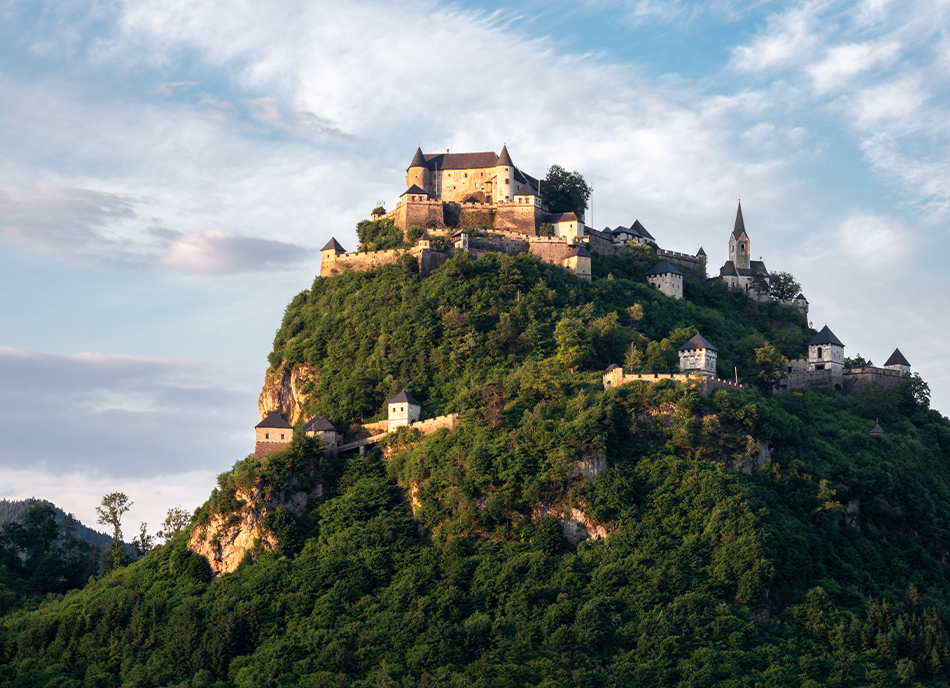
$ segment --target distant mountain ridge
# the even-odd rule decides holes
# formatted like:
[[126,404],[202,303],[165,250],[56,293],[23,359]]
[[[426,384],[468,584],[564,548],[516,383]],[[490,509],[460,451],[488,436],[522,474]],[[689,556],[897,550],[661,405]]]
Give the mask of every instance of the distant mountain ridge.
[[[33,504],[38,503],[47,504],[55,510],[57,523],[64,523],[66,512],[48,500],[31,498],[22,500],[14,500],[0,499],[0,526],[18,520],[23,512]],[[77,522],[74,531],[74,535],[92,545],[102,548],[106,547],[111,541],[111,536],[97,531]]]

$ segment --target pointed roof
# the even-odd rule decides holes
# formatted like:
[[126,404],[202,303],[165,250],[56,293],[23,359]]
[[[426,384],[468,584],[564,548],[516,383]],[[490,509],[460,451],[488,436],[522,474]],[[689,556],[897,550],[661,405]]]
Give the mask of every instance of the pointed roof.
[[678,351],[692,350],[699,349],[706,349],[714,351],[719,351],[699,333],[698,333],[676,350]]
[[886,433],[885,432],[881,427],[877,421],[874,427],[870,432],[870,434],[875,435],[883,435]]
[[654,238],[639,221],[638,219],[631,225],[630,229],[638,233],[645,238],[653,240]]
[[427,241],[431,241],[430,235],[429,235],[427,230],[425,228],[422,234],[419,238],[420,241],[424,240]]
[[535,196],[537,195],[535,191],[532,187],[530,183],[526,183],[524,186],[515,193],[515,196]]
[[572,257],[592,257],[590,253],[582,246],[578,247],[575,247],[569,250],[560,260],[565,260]]
[[318,432],[334,431],[332,432],[343,432],[323,415],[312,419],[300,430],[304,433],[311,431]]
[[661,261],[645,273],[647,275],[672,273],[673,274],[683,275],[684,274],[667,261]]
[[413,157],[408,169],[415,167],[428,167],[424,156],[421,150],[421,147],[417,147],[417,151]]
[[904,365],[909,367],[911,365],[906,359],[897,347],[887,360],[884,365],[886,367],[894,365]]
[[272,411],[254,428],[269,428],[292,429],[292,425],[279,415],[278,411]]
[[331,238],[331,240],[320,250],[323,251],[332,250],[344,252],[345,254],[345,249],[339,244],[335,238]]
[[809,346],[813,345],[832,344],[844,347],[845,346],[834,334],[826,324],[819,333],[809,342]]
[[603,374],[605,375],[618,368],[619,367],[617,364],[613,363],[608,366],[608,367],[604,372]]
[[415,399],[404,389],[392,399],[387,404],[402,403],[406,403],[414,405],[421,406],[420,402]]
[[741,202],[739,202],[738,207],[734,230],[732,235],[738,239],[742,235],[740,234],[746,233],[741,207]]
[[702,246],[701,246],[698,251],[696,255],[699,256],[705,256],[707,255]]
[[803,300],[807,302],[806,296],[805,298],[803,294],[803,293],[800,292],[795,298],[794,300]]
[[401,196],[413,194],[423,195],[428,196],[428,193],[417,185],[414,184],[408,188]]
[[496,163],[496,166],[503,166],[514,167],[514,165],[507,150],[506,144],[505,146],[504,144],[501,152]]

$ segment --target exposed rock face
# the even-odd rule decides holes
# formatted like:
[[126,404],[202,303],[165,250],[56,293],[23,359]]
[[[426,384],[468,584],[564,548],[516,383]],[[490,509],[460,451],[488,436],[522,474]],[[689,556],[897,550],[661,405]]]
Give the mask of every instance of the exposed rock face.
[[292,485],[268,501],[262,500],[259,487],[255,487],[250,493],[240,490],[236,491],[236,497],[247,502],[237,512],[213,516],[208,525],[195,527],[190,536],[188,548],[207,559],[213,572],[213,578],[236,570],[247,552],[259,547],[270,552],[278,545],[276,536],[264,527],[264,520],[269,513],[283,506],[299,516],[304,514],[309,499],[323,497],[323,487],[319,484],[311,491],[295,490]]
[[583,504],[574,505],[567,511],[562,504],[542,504],[532,512],[532,520],[537,521],[549,514],[553,514],[560,524],[564,536],[573,546],[585,538],[597,540],[605,537],[616,529],[606,524],[595,523],[583,510]]
[[578,459],[573,462],[572,468],[570,476],[572,480],[577,477],[583,476],[587,481],[592,483],[597,475],[608,468],[606,456],[604,452],[599,452],[595,454],[584,454]]
[[259,413],[261,421],[270,411],[282,411],[286,413],[291,424],[297,424],[303,412],[303,404],[307,397],[302,388],[309,382],[314,382],[318,379],[315,371],[308,365],[302,364],[294,366],[282,365],[277,372],[268,371],[265,377],[265,382],[259,397]]

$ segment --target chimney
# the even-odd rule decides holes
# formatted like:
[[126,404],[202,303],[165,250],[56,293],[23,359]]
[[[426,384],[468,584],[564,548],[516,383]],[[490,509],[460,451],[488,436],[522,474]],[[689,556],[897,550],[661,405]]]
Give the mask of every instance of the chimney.
[[446,154],[449,154],[449,149],[447,147],[446,151]]

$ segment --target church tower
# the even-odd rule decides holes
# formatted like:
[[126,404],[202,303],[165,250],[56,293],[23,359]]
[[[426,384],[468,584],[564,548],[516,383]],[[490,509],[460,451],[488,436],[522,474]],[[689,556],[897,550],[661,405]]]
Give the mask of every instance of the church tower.
[[738,208],[734,229],[730,237],[729,244],[729,260],[733,261],[734,265],[737,269],[750,269],[750,258],[751,252],[750,241],[745,229],[740,202]]

